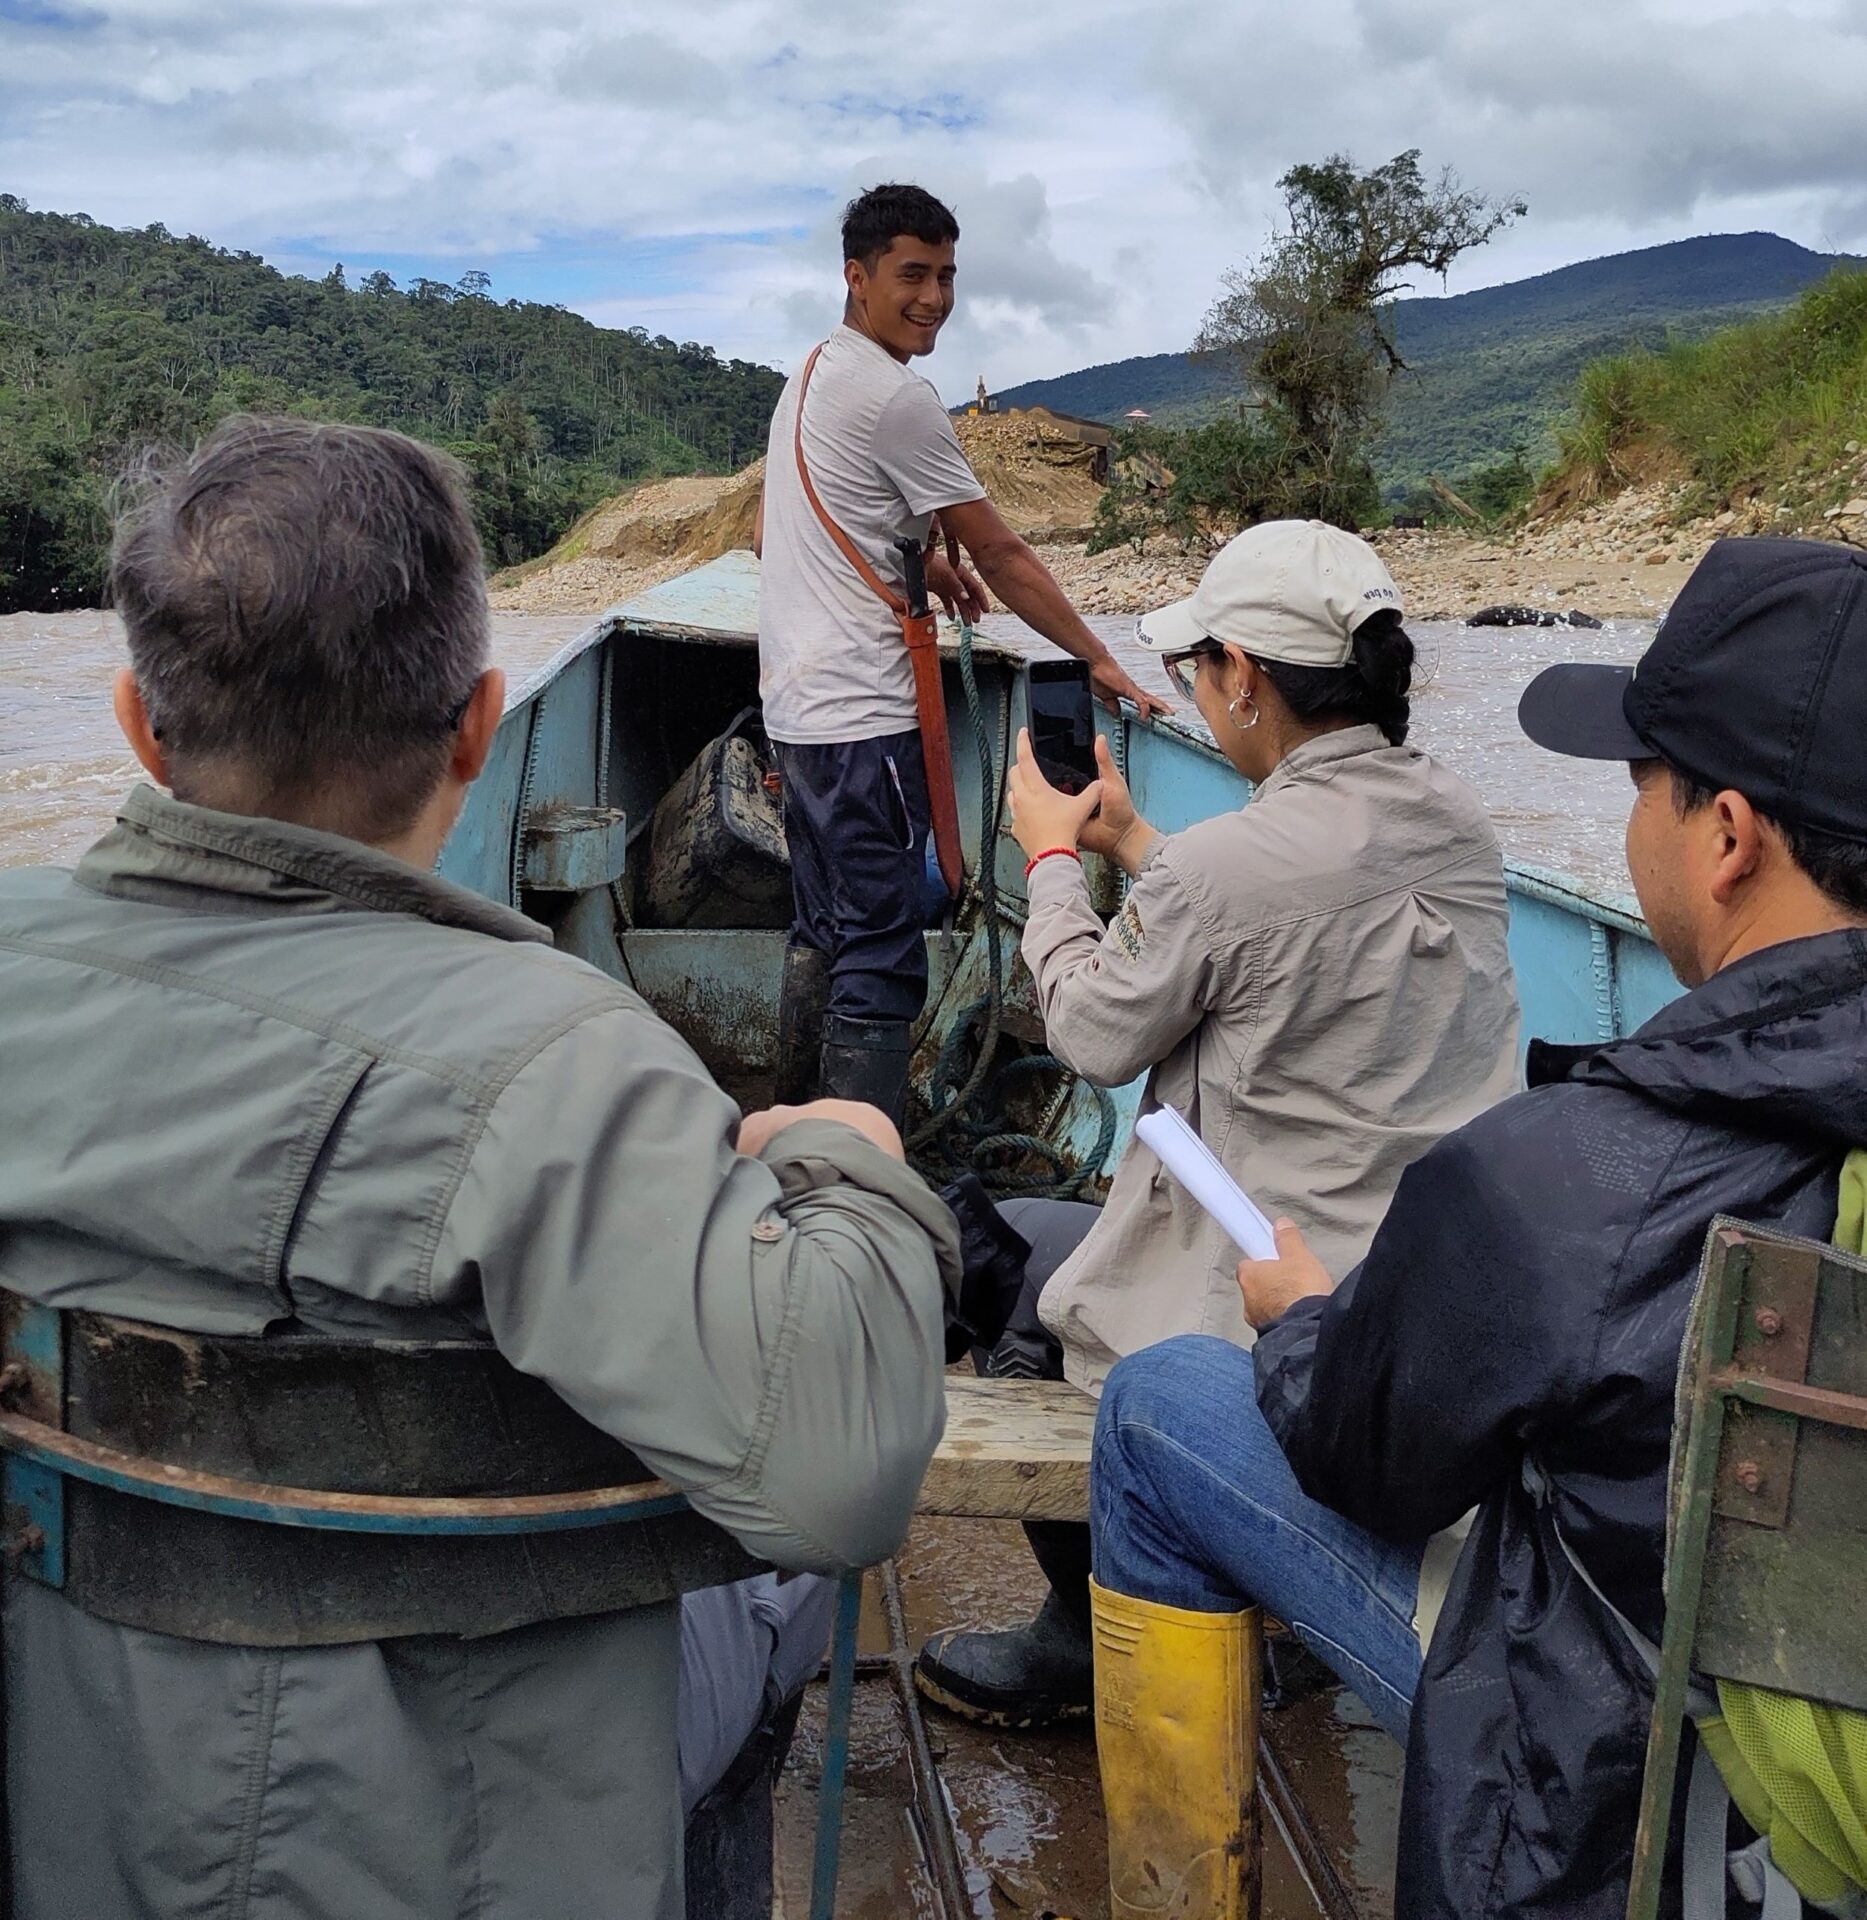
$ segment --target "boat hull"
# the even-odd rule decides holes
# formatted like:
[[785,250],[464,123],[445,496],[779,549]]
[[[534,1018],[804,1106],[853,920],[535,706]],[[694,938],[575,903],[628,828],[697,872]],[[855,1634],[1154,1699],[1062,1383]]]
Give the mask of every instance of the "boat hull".
[[[528,884],[528,848],[541,823],[577,811],[625,815],[627,828],[610,830],[638,861],[656,805],[698,751],[757,697],[756,562],[734,553],[615,609],[511,690],[493,753],[440,863],[446,876],[544,920],[560,945],[633,987],[683,1034],[722,1084],[749,1106],[769,1097],[784,933],[766,928],[655,928],[642,925],[630,874],[563,891]],[[993,859],[1004,993],[1002,1023],[1014,1046],[1041,1048],[1041,1024],[1028,974],[1015,956],[1027,904],[1022,855],[1007,831],[1002,782],[1013,737],[1028,713],[1024,656],[983,640],[973,650],[971,700],[955,652],[943,660],[963,842],[976,877],[951,926],[928,933],[931,989],[915,1063],[923,1095],[940,1054],[987,997],[991,968],[976,869],[982,843]],[[1571,1044],[1607,1040],[1632,1030],[1680,991],[1629,900],[1596,896],[1561,875],[1510,864],[1511,944],[1528,1035]],[[1176,720],[1148,722],[1129,712],[1099,719],[1143,813],[1167,832],[1243,804],[1250,789],[1208,739]],[[1116,1135],[1109,1149],[1103,1105],[1063,1076],[1040,1116],[1049,1138],[1075,1163],[1100,1149],[1092,1174],[1106,1178],[1132,1127],[1142,1082],[1115,1091]],[[1086,866],[1099,907],[1111,913],[1119,903],[1121,875],[1093,858]]]

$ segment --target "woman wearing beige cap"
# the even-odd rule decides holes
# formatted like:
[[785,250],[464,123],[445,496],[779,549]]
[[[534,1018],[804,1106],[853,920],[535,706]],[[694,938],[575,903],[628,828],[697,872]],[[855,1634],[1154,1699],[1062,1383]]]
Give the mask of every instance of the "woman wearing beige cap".
[[[1360,1260],[1405,1168],[1440,1138],[1516,1088],[1518,1022],[1501,855],[1483,804],[1462,780],[1407,742],[1413,654],[1393,579],[1368,543],[1320,522],[1275,521],[1242,532],[1210,563],[1193,595],[1142,620],[1139,634],[1254,791],[1247,805],[1168,836],[1143,819],[1100,740],[1100,782],[1080,796],[1047,785],[1023,736],[1010,783],[1015,832],[1031,861],[1024,954],[1036,981],[1051,1049],[1089,1081],[1113,1087],[1148,1072],[1144,1109],[1175,1107],[1268,1216],[1289,1215],[1337,1281]],[[1130,1143],[1103,1209],[1027,1201],[1013,1222],[1033,1245],[1026,1294],[992,1370],[1048,1372],[1096,1392],[1116,1359],[1176,1334],[1203,1332],[1250,1344],[1235,1275],[1237,1250],[1140,1141]],[[1053,1591],[1037,1621],[1012,1632],[938,1634],[916,1665],[921,1689],[957,1711],[998,1724],[1033,1725],[1089,1710],[1088,1529],[1050,1526],[1032,1534]],[[1092,908],[1077,849],[1114,858],[1134,882],[1121,912],[1105,927]]]

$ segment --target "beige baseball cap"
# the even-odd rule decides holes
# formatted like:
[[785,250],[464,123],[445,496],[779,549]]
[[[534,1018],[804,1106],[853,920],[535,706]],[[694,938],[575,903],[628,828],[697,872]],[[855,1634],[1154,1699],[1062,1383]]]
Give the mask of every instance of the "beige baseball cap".
[[1352,634],[1375,611],[1402,611],[1401,595],[1384,564],[1368,542],[1320,520],[1263,522],[1235,536],[1207,566],[1193,594],[1143,617],[1136,628],[1140,644],[1158,653],[1180,652],[1208,639],[1236,645],[1255,657],[1305,666],[1340,667],[1352,660]]

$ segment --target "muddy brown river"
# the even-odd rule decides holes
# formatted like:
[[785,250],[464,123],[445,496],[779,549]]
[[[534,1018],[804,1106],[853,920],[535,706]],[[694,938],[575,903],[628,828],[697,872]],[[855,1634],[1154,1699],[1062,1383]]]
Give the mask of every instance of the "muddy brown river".
[[[1514,720],[1520,689],[1543,664],[1563,658],[1631,662],[1651,637],[1651,626],[1630,622],[1596,631],[1478,630],[1431,623],[1413,628],[1422,658],[1413,737],[1472,781],[1487,800],[1509,856],[1569,873],[1594,888],[1617,893],[1625,886],[1620,843],[1629,790],[1623,769],[1555,760],[1524,742]],[[71,862],[102,829],[137,773],[110,715],[110,677],[123,658],[120,629],[109,614],[75,612],[0,617],[0,865]],[[1104,1840],[1092,1734],[1085,1726],[1043,1735],[981,1732],[930,1711],[926,1720],[953,1818],[974,1918],[1050,1915],[1095,1920],[1106,1913]],[[1401,1757],[1349,1695],[1332,1690],[1267,1717],[1267,1735],[1343,1888],[1366,1920],[1387,1920]],[[839,1910],[845,1920],[942,1919],[909,1811],[913,1797],[904,1725],[887,1678],[859,1683]],[[919,1522],[899,1560],[911,1643],[948,1624],[1014,1624],[1041,1600],[1039,1577],[1016,1527],[946,1520]],[[796,1920],[806,1914],[823,1704],[817,1687],[779,1792],[779,1912]],[[497,616],[495,657],[512,674],[541,664],[589,621],[583,616]],[[1320,1910],[1290,1852],[1266,1819],[1265,1920],[1305,1920]],[[1143,683],[1166,691],[1153,658],[1131,646],[1131,620],[1094,620]],[[991,620],[993,636],[1039,643],[1012,619]],[[878,1612],[865,1636],[871,1651],[886,1647]]]
[[[1545,664],[1562,658],[1631,662],[1651,639],[1651,625],[1626,621],[1597,631],[1472,629],[1429,622],[1412,629],[1421,654],[1413,738],[1469,778],[1484,796],[1510,856],[1569,873],[1594,888],[1625,888],[1620,841],[1630,792],[1622,769],[1556,759],[1533,748],[1517,731],[1514,706],[1524,684]],[[137,773],[110,714],[110,677],[124,656],[115,617],[94,611],[0,616],[0,864],[69,863],[100,831]],[[495,656],[511,674],[538,665],[589,622],[584,615],[496,615]],[[1167,692],[1155,660],[1132,646],[1131,619],[1092,619],[1142,683]],[[993,636],[1044,646],[1014,619],[995,615],[986,625]]]

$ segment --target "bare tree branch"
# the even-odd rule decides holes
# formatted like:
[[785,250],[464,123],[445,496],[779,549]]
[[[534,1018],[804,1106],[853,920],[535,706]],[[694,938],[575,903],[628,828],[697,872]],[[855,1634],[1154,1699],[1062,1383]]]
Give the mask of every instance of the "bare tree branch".
[[1409,268],[1444,276],[1461,254],[1486,242],[1527,210],[1521,200],[1495,201],[1464,191],[1449,168],[1428,184],[1414,149],[1364,173],[1345,154],[1291,168],[1278,183],[1285,194],[1286,222],[1251,266],[1229,271],[1195,341],[1195,351],[1237,353],[1251,383],[1289,424],[1295,457],[1323,473],[1342,474],[1360,460],[1379,426],[1386,387],[1406,367],[1392,332],[1393,301],[1410,287]]

